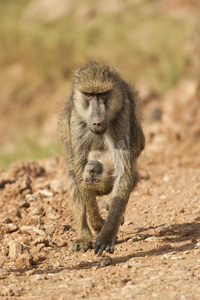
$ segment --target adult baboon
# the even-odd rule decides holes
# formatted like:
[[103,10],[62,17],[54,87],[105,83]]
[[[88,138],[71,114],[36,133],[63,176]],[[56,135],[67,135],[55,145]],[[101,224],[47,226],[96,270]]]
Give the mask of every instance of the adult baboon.
[[[115,68],[94,62],[90,62],[86,67],[78,69],[75,73],[72,91],[70,99],[66,102],[61,114],[59,122],[60,134],[61,139],[65,147],[67,162],[67,174],[68,194],[72,202],[74,218],[77,224],[78,238],[73,247],[73,251],[81,250],[86,251],[92,247],[92,235],[87,222],[86,212],[88,214],[90,223],[97,235],[95,243],[95,253],[101,256],[104,250],[110,253],[114,253],[114,241],[120,225],[121,218],[124,213],[131,191],[137,182],[136,159],[144,148],[145,139],[141,126],[141,116],[137,92],[121,78]],[[110,208],[106,221],[103,220],[99,212],[95,196],[83,183],[83,176],[89,152],[94,150],[104,152],[110,152],[113,158],[115,178],[109,198]]]

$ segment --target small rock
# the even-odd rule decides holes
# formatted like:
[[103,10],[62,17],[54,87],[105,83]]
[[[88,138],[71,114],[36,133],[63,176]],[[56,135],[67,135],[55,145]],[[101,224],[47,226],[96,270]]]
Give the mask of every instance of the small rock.
[[30,281],[35,282],[46,279],[46,276],[43,274],[36,274],[31,276],[30,277]]
[[20,242],[16,242],[12,241],[8,243],[9,247],[9,257],[13,260],[15,260],[20,256],[25,253],[25,254],[29,254],[28,251],[28,250],[27,246]]
[[42,189],[44,190],[40,190],[39,193],[43,196],[48,197],[52,197],[53,195],[54,194],[46,189]]
[[35,270],[33,269],[31,270],[27,270],[25,273],[26,276],[30,276],[34,274],[35,274]]
[[7,275],[8,277],[9,273],[6,269],[2,268],[0,268],[0,279],[2,279],[6,278]]
[[66,240],[59,240],[56,244],[60,247],[64,247],[68,246],[68,244]]
[[129,282],[132,280],[128,279],[124,278],[126,279],[121,279],[119,282],[119,287],[122,288]]
[[165,182],[168,182],[169,180],[169,176],[167,175],[166,174],[163,178],[164,183]]
[[26,201],[24,201],[20,203],[20,207],[25,208],[29,208],[30,207],[30,203]]
[[104,267],[110,265],[112,261],[111,257],[107,256],[108,257],[105,257],[101,260],[100,265],[102,267]]
[[26,268],[28,268],[32,266],[33,264],[33,260],[31,255],[29,254],[23,254],[18,257],[17,258],[15,262],[15,267],[19,269]]
[[34,255],[33,253],[33,260],[34,264],[38,264],[38,263],[43,261],[47,258],[46,257],[44,253],[40,255],[39,256],[36,252]]
[[181,256],[171,256],[170,258],[173,260],[177,260],[177,259],[181,260],[184,259],[184,256],[180,255]]
[[47,246],[43,243],[41,243],[37,245],[37,247],[39,251],[45,247]]
[[16,256],[22,254],[23,250],[21,249],[23,249],[21,243],[14,242],[10,242],[9,245],[9,257],[14,260],[18,257]]
[[125,225],[132,225],[133,223],[134,222],[127,220],[129,221],[125,221]]
[[149,237],[144,240],[147,242],[154,242],[158,241],[158,238],[153,236],[151,237]]
[[138,195],[139,197],[139,192],[135,191],[134,193],[133,191],[133,195],[137,197]]
[[39,236],[41,237],[39,237],[33,242],[34,243],[32,244],[37,246],[39,244],[45,244],[46,247],[49,246],[49,240],[47,238],[43,237]]
[[195,246],[196,247],[198,247],[199,249],[200,245],[200,242],[197,242]]
[[35,228],[37,227],[31,226],[27,226],[25,225],[20,228],[21,233],[25,233],[32,234],[33,232],[39,235],[45,236],[43,235],[45,235],[45,231],[40,229]]
[[3,232],[6,233],[10,233],[14,232],[18,230],[18,226],[12,223],[8,223],[10,224],[5,224],[3,228]]
[[8,216],[4,221],[5,224],[11,224],[13,222]]
[[170,254],[165,253],[162,257],[162,258],[167,259],[171,257]]
[[129,263],[127,263],[122,267],[126,268],[130,268],[128,269],[132,268],[132,264],[128,262]]
[[53,220],[60,219],[61,218],[61,214],[57,213],[59,212],[54,211],[52,212],[47,212],[46,215],[48,218]]
[[37,200],[36,196],[32,194],[27,194],[25,197],[26,201],[29,202],[33,202]]
[[66,255],[65,260],[71,260],[71,257],[67,257]]

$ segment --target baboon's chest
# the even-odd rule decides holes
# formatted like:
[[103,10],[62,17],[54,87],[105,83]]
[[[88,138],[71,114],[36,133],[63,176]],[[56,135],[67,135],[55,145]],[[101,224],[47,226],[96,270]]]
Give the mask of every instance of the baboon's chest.
[[103,151],[103,152],[107,150],[108,149],[104,136],[94,136],[92,140],[91,147],[91,151],[95,150],[99,151]]

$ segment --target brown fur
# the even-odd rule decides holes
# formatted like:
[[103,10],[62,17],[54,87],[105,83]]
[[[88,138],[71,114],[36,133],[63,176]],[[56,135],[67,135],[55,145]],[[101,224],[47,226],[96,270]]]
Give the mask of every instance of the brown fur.
[[[67,180],[69,197],[72,203],[74,218],[77,224],[78,238],[74,245],[73,250],[76,251],[81,250],[85,251],[92,247],[92,235],[87,222],[86,214],[88,214],[91,225],[97,234],[95,245],[95,253],[101,255],[103,251],[114,253],[114,241],[119,228],[121,219],[125,211],[131,190],[136,186],[138,177],[137,172],[136,159],[144,148],[144,137],[140,122],[141,122],[141,116],[137,91],[132,88],[122,79],[114,68],[91,62],[85,68],[80,69],[76,72],[71,97],[66,103],[61,113],[59,123],[60,137],[65,147],[67,162]],[[94,193],[89,190],[83,183],[83,177],[84,169],[87,163],[89,154],[92,150],[108,153],[112,156],[114,164],[114,180],[108,203],[110,207],[107,219],[104,221],[100,215]],[[108,95],[105,96],[101,93],[109,91]]]

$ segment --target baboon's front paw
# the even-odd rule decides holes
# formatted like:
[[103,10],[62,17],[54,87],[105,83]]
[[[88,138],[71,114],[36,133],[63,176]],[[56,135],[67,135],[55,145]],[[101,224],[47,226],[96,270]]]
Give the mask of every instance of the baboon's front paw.
[[114,251],[114,238],[111,238],[100,233],[97,237],[96,239],[95,246],[95,254],[99,253],[98,254],[98,256],[101,256],[104,250],[106,251],[104,252],[108,252],[112,254]]
[[90,249],[93,249],[94,247],[93,242],[91,240],[85,239],[76,239],[71,248],[73,252],[77,252],[80,251],[85,252]]

